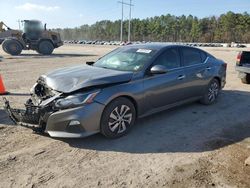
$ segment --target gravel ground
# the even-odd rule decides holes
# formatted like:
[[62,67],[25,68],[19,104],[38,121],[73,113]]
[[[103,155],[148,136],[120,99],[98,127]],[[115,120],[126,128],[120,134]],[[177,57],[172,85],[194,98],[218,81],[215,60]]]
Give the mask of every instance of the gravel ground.
[[[244,165],[244,161],[250,156],[250,85],[243,85],[238,78],[234,66],[238,49],[222,48],[203,48],[212,54],[228,63],[227,84],[216,104],[209,106],[194,103],[163,112],[138,120],[130,134],[124,137],[114,140],[109,140],[98,134],[87,138],[79,139],[55,139],[47,136],[34,134],[31,130],[13,125],[2,109],[2,100],[0,106],[0,187],[97,187],[206,187],[250,187],[250,167]],[[3,58],[0,64],[0,73],[4,79],[5,86],[11,95],[7,96],[14,107],[22,107],[28,96],[29,90],[35,82],[39,75],[56,68],[79,64],[83,64],[87,61],[93,61],[116,47],[112,46],[100,46],[67,45],[55,50],[53,56],[40,56],[34,52],[26,52],[17,57],[11,57],[0,50],[0,54]]]

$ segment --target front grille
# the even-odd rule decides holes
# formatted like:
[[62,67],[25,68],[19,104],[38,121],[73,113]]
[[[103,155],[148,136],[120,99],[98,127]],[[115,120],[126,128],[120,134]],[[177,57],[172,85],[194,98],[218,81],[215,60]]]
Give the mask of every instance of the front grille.
[[26,110],[16,109],[10,109],[11,112],[15,119],[19,122],[27,123],[32,124],[39,124],[40,114],[40,109],[38,107],[29,105],[26,105]]
[[25,103],[26,109],[26,113],[29,114],[39,114],[40,116],[40,108],[37,106],[26,104]]

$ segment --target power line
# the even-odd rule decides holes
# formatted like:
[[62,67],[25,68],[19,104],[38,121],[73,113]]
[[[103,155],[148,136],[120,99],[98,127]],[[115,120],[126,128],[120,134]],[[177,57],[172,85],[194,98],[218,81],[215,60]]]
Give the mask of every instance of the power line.
[[122,43],[123,39],[123,25],[124,9],[124,5],[126,5],[130,7],[129,15],[129,19],[128,34],[128,42],[130,42],[131,32],[131,13],[132,15],[131,11],[131,7],[135,5],[132,4],[132,0],[130,0],[130,3],[127,3],[122,0],[123,1],[118,1],[118,3],[122,4],[122,11],[121,24],[120,39]]

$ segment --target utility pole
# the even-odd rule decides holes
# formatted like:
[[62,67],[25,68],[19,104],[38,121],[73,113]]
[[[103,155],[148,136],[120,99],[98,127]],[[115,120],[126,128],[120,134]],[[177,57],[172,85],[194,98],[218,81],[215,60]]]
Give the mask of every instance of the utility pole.
[[128,34],[128,40],[130,43],[131,29],[131,7],[135,5],[132,5],[132,0],[130,0],[130,3],[126,3],[122,0],[123,1],[118,1],[118,3],[122,4],[122,12],[121,25],[121,29],[120,33],[121,31],[120,39],[122,43],[123,39],[123,21],[124,9],[124,5],[126,5],[130,6],[129,19]]
[[123,19],[124,9],[124,5],[123,0],[122,1],[122,12],[121,25],[121,34],[120,39],[122,43],[123,40]]
[[17,21],[18,22],[19,30],[21,30],[20,22],[21,22],[19,18]]
[[130,4],[129,7],[130,5],[129,15],[129,19],[128,32],[128,42],[132,41],[131,40],[131,12],[132,0],[130,0]]
[[122,1],[118,1],[118,4],[119,2],[122,6],[122,14],[121,20],[120,33],[120,40],[122,43],[123,39],[123,13],[124,9],[123,8],[124,8],[124,4],[123,0]]

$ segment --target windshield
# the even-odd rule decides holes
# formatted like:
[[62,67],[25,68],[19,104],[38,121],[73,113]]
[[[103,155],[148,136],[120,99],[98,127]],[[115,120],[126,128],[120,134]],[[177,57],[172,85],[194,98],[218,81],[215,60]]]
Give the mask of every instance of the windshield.
[[154,50],[137,48],[120,48],[115,50],[98,60],[94,65],[94,66],[99,67],[123,71],[131,71],[135,72],[141,70],[146,63],[151,59],[155,52]]

